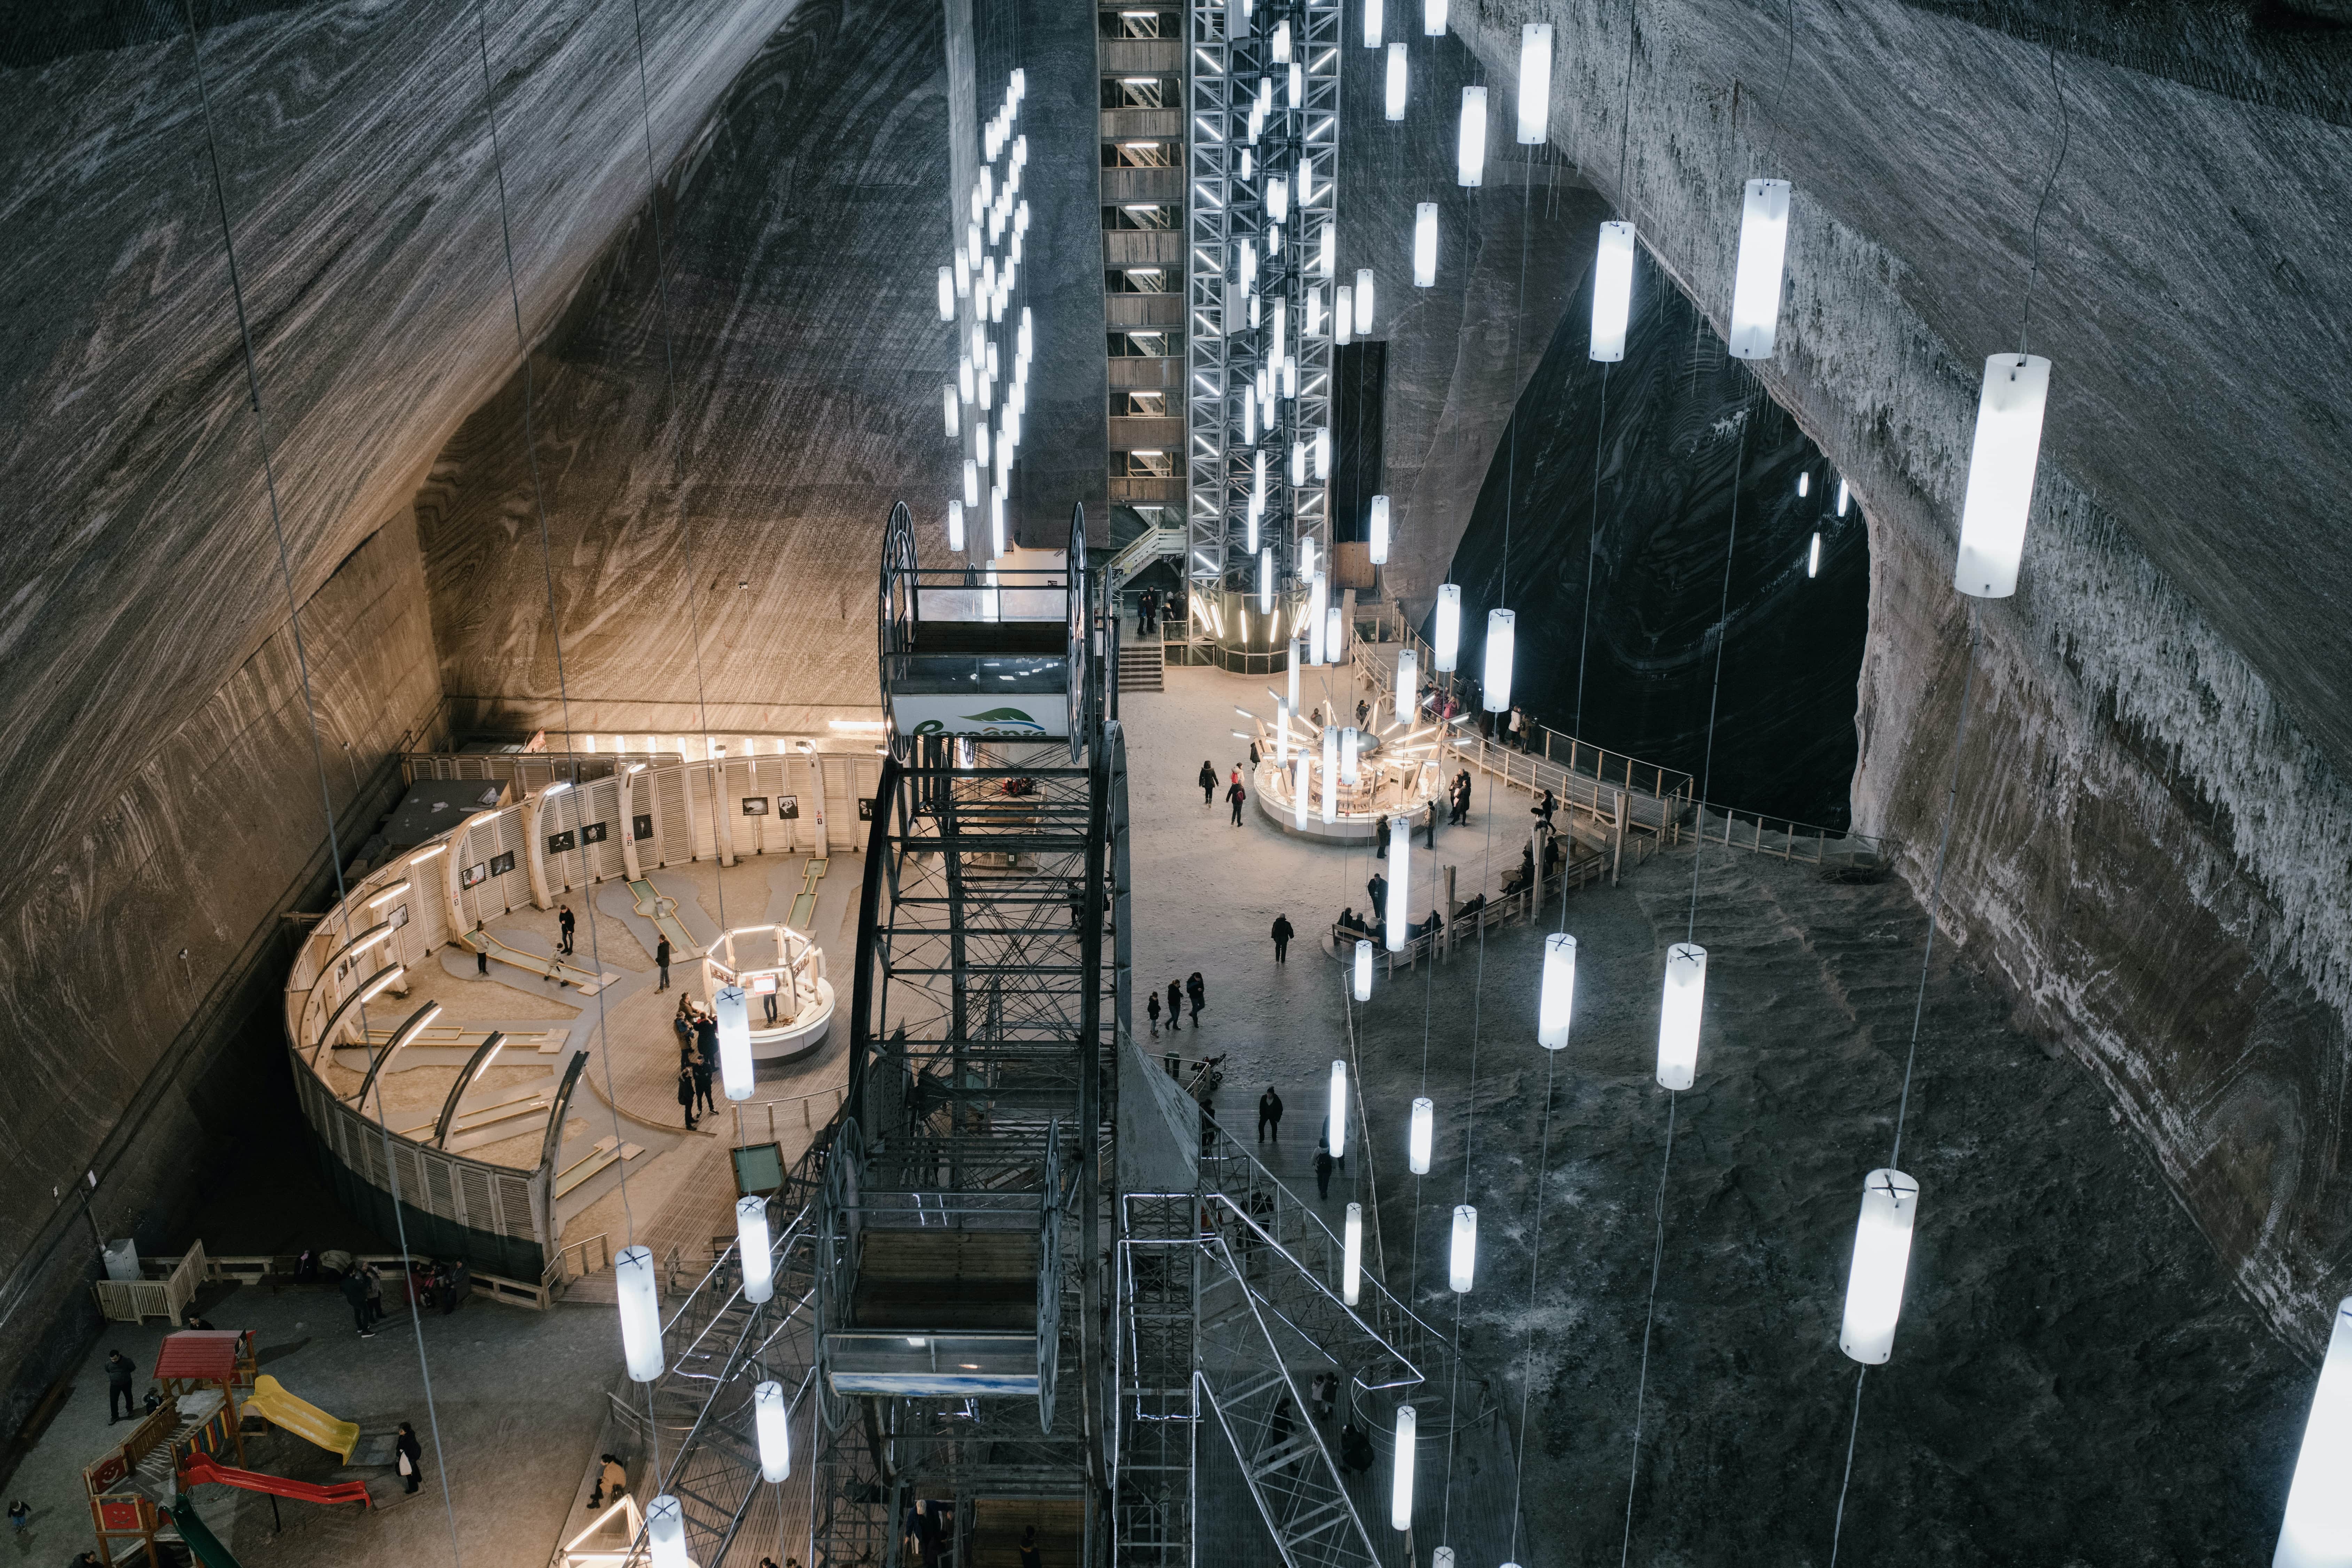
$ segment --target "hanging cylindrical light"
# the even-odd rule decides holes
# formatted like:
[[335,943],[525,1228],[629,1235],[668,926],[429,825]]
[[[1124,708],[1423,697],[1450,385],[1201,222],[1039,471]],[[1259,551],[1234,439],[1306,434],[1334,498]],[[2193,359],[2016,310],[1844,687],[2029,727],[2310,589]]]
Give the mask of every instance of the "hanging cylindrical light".
[[1419,675],[1417,653],[1409,644],[1400,647],[1397,661],[1395,681],[1395,711],[1398,719],[1408,721],[1417,715]]
[[1986,363],[1962,512],[1954,586],[1963,594],[1986,599],[2014,595],[2030,511],[2052,362],[2040,356],[2003,353],[1991,356]]
[[[1286,700],[1290,712],[1296,715],[1300,710],[1300,667],[1302,660],[1300,639],[1295,630],[1290,641],[1287,667],[1287,686]],[[1302,560],[1300,565],[1303,570],[1308,563]]]
[[1402,1531],[1411,1528],[1413,1501],[1417,1412],[1412,1405],[1398,1406],[1394,1427],[1394,1467],[1392,1479],[1391,1508],[1392,1529]]
[[1296,759],[1296,775],[1293,787],[1294,798],[1294,827],[1302,832],[1307,827],[1309,808],[1310,755],[1303,746]]
[[1335,1059],[1331,1064],[1327,1107],[1328,1124],[1327,1137],[1329,1152],[1334,1163],[1343,1159],[1346,1148],[1348,1100],[1347,1091],[1347,1068],[1344,1060]]
[[645,1513],[646,1534],[653,1568],[692,1568],[687,1551],[682,1507],[675,1496],[664,1494],[654,1497],[647,1504]]
[[1705,986],[1706,950],[1688,942],[1671,945],[1667,957],[1662,999],[1656,1076],[1660,1085],[1677,1091],[1693,1086]]
[[1294,61],[1286,67],[1286,101],[1289,108],[1295,110],[1302,108],[1304,100],[1304,70],[1302,62]]
[[1313,471],[1318,482],[1328,480],[1333,457],[1333,436],[1328,425],[1316,427],[1313,450]]
[[1290,752],[1292,710],[1286,702],[1277,699],[1277,720],[1276,741],[1277,767],[1286,772],[1291,764]]
[[1372,331],[1374,319],[1374,268],[1363,268],[1357,270],[1355,287],[1355,331],[1359,336],[1369,336]]
[[1304,440],[1295,440],[1292,445],[1290,462],[1290,482],[1294,487],[1304,485],[1307,481],[1307,459],[1308,449]]
[[750,1047],[747,998],[741,987],[730,984],[721,985],[714,996],[713,1006],[719,1047],[719,1064],[725,1097],[732,1100],[749,1100],[754,1089],[754,1076]]
[[1332,324],[1335,342],[1338,346],[1347,346],[1351,342],[1353,335],[1352,288],[1348,285],[1339,285],[1336,291],[1336,300]]
[[1858,1223],[1839,1344],[1848,1357],[1867,1365],[1888,1361],[1901,1308],[1919,1189],[1916,1180],[1899,1171],[1881,1168],[1867,1176]]
[[738,1248],[745,1299],[754,1304],[766,1302],[773,1296],[773,1273],[766,1197],[756,1194],[740,1198],[736,1206]]
[[1326,612],[1325,647],[1328,662],[1338,663],[1342,656],[1344,638],[1343,609],[1338,605],[1331,605]]
[[1336,277],[1337,223],[1326,221],[1319,228],[1318,241],[1318,275],[1327,279]]
[[1458,1205],[1454,1209],[1448,1270],[1450,1288],[1458,1293],[1466,1293],[1473,1289],[1476,1250],[1477,1217],[1475,1207],[1468,1205]]
[[1445,33],[1447,26],[1447,0],[1423,0],[1423,34],[1427,37],[1439,37]]
[[1511,706],[1510,696],[1515,636],[1515,612],[1498,607],[1490,611],[1484,650],[1484,667],[1482,681],[1483,705],[1489,713],[1507,713]]
[[957,292],[955,286],[953,268],[943,264],[938,270],[938,305],[940,319],[944,321],[952,321],[956,312],[955,302]]
[[1360,731],[1353,725],[1341,729],[1339,738],[1339,766],[1341,783],[1352,786],[1359,783],[1359,764],[1360,740]]
[[959,356],[957,390],[960,401],[971,404],[975,398],[973,368],[969,356]]
[[615,1289],[628,1375],[635,1381],[647,1384],[662,1376],[665,1365],[654,1261],[650,1250],[643,1246],[628,1246],[614,1256]]
[[2289,1491],[2273,1568],[2344,1568],[2352,1563],[2352,1492],[2345,1479],[2352,1474],[2352,1296],[2339,1301],[2315,1391]]
[[1373,944],[1370,940],[1359,938],[1355,943],[1353,981],[1354,997],[1359,1003],[1369,1001],[1371,993],[1373,973]]
[[1482,184],[1486,131],[1486,89],[1482,85],[1463,88],[1458,126],[1457,149],[1457,184],[1464,187],[1476,187]]
[[1547,23],[1523,24],[1518,80],[1517,142],[1521,144],[1540,144],[1548,141],[1549,104],[1552,60],[1552,26]]
[[1635,247],[1635,229],[1632,222],[1612,221],[1601,224],[1595,271],[1592,322],[1589,357],[1592,361],[1619,362],[1624,357]]
[[992,494],[990,504],[990,520],[992,550],[991,560],[1000,559],[1004,555],[1006,542],[1005,494],[1001,489]]
[[1260,550],[1258,559],[1258,594],[1260,614],[1272,614],[1275,589],[1274,583],[1273,550],[1269,545]]
[[1325,612],[1328,605],[1328,583],[1323,573],[1310,569],[1307,630],[1310,661],[1318,667],[1328,663],[1335,655],[1327,643],[1328,622]]
[[1573,936],[1560,931],[1546,937],[1538,1015],[1538,1041],[1544,1048],[1555,1050],[1564,1047],[1568,1041],[1572,1009],[1578,942]]
[[1345,1304],[1351,1307],[1358,1304],[1360,1297],[1362,1238],[1362,1210],[1360,1203],[1351,1202],[1346,1207],[1343,1234],[1342,1298]]
[[952,439],[960,435],[960,402],[957,388],[953,384],[943,384],[943,408],[947,437]]
[[948,544],[950,551],[961,553],[964,549],[964,504],[961,500],[951,499],[949,503],[947,525]]
[[1834,505],[1834,515],[1839,518],[1845,517],[1849,503],[1849,488],[1846,479],[1841,476]]
[[1414,1099],[1412,1103],[1409,1129],[1409,1168],[1413,1174],[1425,1174],[1429,1172],[1433,1143],[1433,1100],[1424,1097]]
[[1381,42],[1384,16],[1383,0],[1364,0],[1362,25],[1362,46],[1368,48],[1377,47]]
[[1728,342],[1731,357],[1762,361],[1772,356],[1779,316],[1791,184],[1784,180],[1753,179],[1746,183]]
[[1801,470],[1797,479],[1796,493],[1801,500],[1809,496],[1810,481],[1810,470]]
[[780,1382],[771,1380],[759,1383],[754,1389],[755,1426],[762,1478],[773,1484],[789,1479],[791,1472],[790,1424],[784,1392]]
[[979,474],[977,461],[967,458],[963,464],[963,500],[966,507],[976,507],[980,499]]
[[1390,498],[1382,493],[1372,497],[1370,505],[1369,535],[1369,561],[1375,565],[1385,564],[1389,559],[1391,519]]
[[1456,669],[1460,626],[1460,587],[1451,583],[1441,584],[1436,600],[1433,637],[1433,668],[1438,673],[1450,673]]
[[1417,203],[1412,251],[1414,285],[1421,288],[1433,287],[1435,280],[1437,259],[1437,206],[1434,202]]
[[1387,121],[1397,122],[1404,119],[1407,101],[1408,70],[1405,45],[1401,41],[1388,44],[1384,74],[1384,111]]
[[1400,814],[1389,819],[1391,879],[1388,885],[1385,916],[1385,940],[1388,952],[1402,952],[1408,942],[1408,909],[1412,823],[1408,817]]
[[1440,1545],[1433,1550],[1431,1568],[1455,1568],[1455,1553],[1450,1546]]
[[1323,726],[1321,733],[1321,773],[1322,786],[1320,805],[1321,820],[1327,826],[1334,824],[1337,818],[1339,781],[1338,760],[1339,734],[1337,726],[1328,723]]
[[1821,556],[1822,543],[1822,535],[1818,531],[1812,533],[1809,551],[1807,573],[1809,578],[1817,577]]

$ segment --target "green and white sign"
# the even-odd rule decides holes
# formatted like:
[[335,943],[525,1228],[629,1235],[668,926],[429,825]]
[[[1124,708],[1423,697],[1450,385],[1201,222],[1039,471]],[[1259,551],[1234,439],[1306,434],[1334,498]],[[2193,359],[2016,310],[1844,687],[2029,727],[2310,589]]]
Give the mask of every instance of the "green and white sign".
[[1065,701],[1058,693],[1024,693],[1018,700],[989,702],[984,699],[930,694],[893,694],[892,706],[899,733],[906,735],[944,734],[1007,740],[1064,738],[1069,733]]

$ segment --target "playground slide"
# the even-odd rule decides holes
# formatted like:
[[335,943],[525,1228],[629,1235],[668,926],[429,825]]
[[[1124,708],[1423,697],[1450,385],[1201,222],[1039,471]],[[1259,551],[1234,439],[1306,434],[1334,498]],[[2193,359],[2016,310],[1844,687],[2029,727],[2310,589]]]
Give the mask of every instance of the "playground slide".
[[218,1466],[201,1455],[192,1456],[180,1470],[183,1485],[219,1484],[325,1506],[356,1502],[364,1507],[372,1504],[365,1484],[356,1481],[317,1485],[231,1467]]
[[356,1423],[340,1421],[286,1390],[274,1376],[265,1373],[257,1377],[254,1389],[240,1403],[243,1411],[261,1415],[274,1425],[337,1455],[348,1465],[361,1432]]
[[200,1568],[241,1568],[239,1564],[195,1511],[192,1500],[184,1493],[167,1510],[176,1526],[184,1542],[189,1547]]

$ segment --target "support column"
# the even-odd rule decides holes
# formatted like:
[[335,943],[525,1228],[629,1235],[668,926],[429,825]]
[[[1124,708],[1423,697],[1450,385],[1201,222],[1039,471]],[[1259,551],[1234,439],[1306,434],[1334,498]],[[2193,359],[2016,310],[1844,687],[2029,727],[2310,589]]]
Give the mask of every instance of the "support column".
[[525,858],[532,905],[543,910],[553,907],[548,883],[541,829],[546,795],[543,790],[526,796],[522,816],[525,842]]
[[734,814],[728,809],[730,804],[724,777],[725,755],[723,750],[716,750],[713,759],[708,764],[714,816],[714,838],[719,867],[731,868],[736,863],[731,820]]
[[636,775],[625,767],[619,781],[619,810],[625,871],[628,879],[633,881],[642,879],[641,864],[634,831],[634,788]]

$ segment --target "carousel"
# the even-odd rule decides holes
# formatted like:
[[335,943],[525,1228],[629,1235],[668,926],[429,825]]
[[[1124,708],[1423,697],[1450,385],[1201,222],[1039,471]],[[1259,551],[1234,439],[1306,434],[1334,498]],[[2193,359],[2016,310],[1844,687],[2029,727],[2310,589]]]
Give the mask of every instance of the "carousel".
[[732,984],[744,991],[751,1056],[755,1061],[782,1062],[803,1057],[824,1045],[835,1009],[835,991],[825,975],[824,954],[808,935],[783,924],[739,927],[722,933],[704,959],[705,1003],[711,1004],[720,988]]
[[1348,843],[1373,843],[1387,819],[1402,814],[1416,819],[1446,794],[1441,752],[1444,726],[1399,719],[1382,724],[1383,700],[1372,706],[1363,725],[1340,724],[1321,707],[1303,716],[1285,699],[1269,689],[1276,709],[1274,721],[1237,709],[1254,725],[1254,732],[1235,731],[1236,737],[1255,741],[1259,757],[1255,782],[1259,810],[1278,827],[1301,837]]

